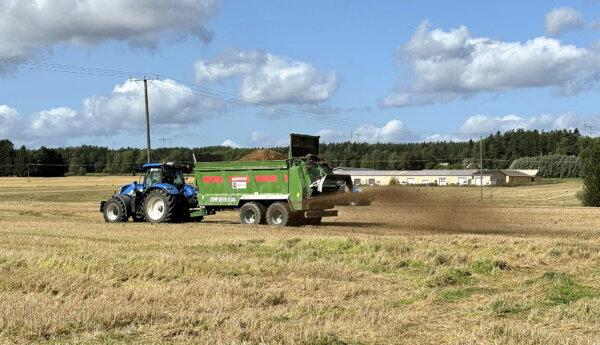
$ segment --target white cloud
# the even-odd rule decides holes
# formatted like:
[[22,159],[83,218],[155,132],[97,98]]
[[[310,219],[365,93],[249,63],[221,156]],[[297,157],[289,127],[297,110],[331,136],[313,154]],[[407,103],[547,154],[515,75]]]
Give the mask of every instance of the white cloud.
[[89,45],[111,40],[126,42],[133,46],[142,46],[155,47],[163,38],[179,38],[185,36],[194,36],[205,42],[211,41],[213,35],[205,26],[217,11],[217,0],[109,0],[105,1],[89,0],[38,0],[34,1],[12,0],[5,0],[0,3],[0,58],[27,58],[41,49],[47,49],[58,43],[71,43],[81,45]]
[[49,110],[42,111],[34,115],[30,120],[24,133],[26,137],[37,138],[57,138],[77,136],[89,134],[88,129],[92,127],[95,119],[87,114],[78,114],[75,110],[65,107],[60,107]]
[[[62,145],[75,139],[104,136],[111,136],[145,130],[145,113],[143,88],[132,81],[127,81],[122,84],[116,85],[111,93],[107,95],[89,97],[83,100],[81,110],[62,107],[41,111],[26,119],[20,116],[16,110],[6,106],[0,106],[0,133],[14,140],[47,145],[52,144]],[[154,131],[161,128],[182,129],[189,125],[224,114],[227,109],[226,105],[213,99],[200,96],[187,87],[170,80],[157,80],[149,88],[151,127]]]
[[475,115],[468,118],[460,127],[459,132],[465,134],[484,134],[494,133],[498,131],[503,132],[510,130],[518,129],[533,130],[533,129],[542,130],[568,129],[572,130],[580,126],[584,122],[574,113],[570,112],[558,116],[547,114],[526,118],[515,114],[511,114],[500,116]]
[[546,32],[550,35],[559,35],[564,32],[580,28],[582,28],[584,24],[583,18],[580,12],[575,9],[568,7],[558,7],[553,9],[546,15],[545,20],[545,28]]
[[321,73],[311,64],[286,57],[258,51],[240,51],[238,52],[229,52],[211,61],[200,60],[196,62],[195,67],[196,79],[198,83],[218,81],[234,77],[241,78],[239,95],[253,102],[278,104],[279,103],[316,103],[328,100],[339,87],[339,78],[335,72]]
[[399,48],[398,53],[399,59],[409,65],[412,76],[412,83],[400,86],[379,103],[384,107],[400,107],[449,102],[459,97],[469,97],[479,92],[488,91],[496,92],[519,88],[540,87],[555,87],[562,95],[572,95],[597,85],[600,78],[600,54],[595,50],[564,44],[554,38],[540,37],[524,42],[507,42],[472,36],[467,28],[463,26],[446,32],[440,29],[430,30],[428,22],[423,22],[406,44]]
[[17,110],[6,105],[0,105],[0,139],[7,138],[16,135],[22,130],[23,120],[20,114]]
[[263,147],[286,146],[289,144],[288,139],[283,139],[267,133],[260,131],[252,131],[250,141],[252,145]]
[[[226,108],[222,102],[195,94],[189,87],[177,83],[171,80],[167,79],[157,81],[149,86],[149,106],[152,125],[159,125],[173,127],[179,127],[192,123],[196,123],[206,118],[213,118],[225,112]],[[94,96],[87,98],[83,101],[83,113],[100,121],[100,126],[95,126],[95,132],[100,133],[107,132],[111,133],[123,129],[139,128],[144,121],[145,117],[144,95],[142,87],[133,81],[127,81],[122,84],[115,86],[112,92],[107,96]]]
[[234,141],[230,139],[226,139],[221,145],[221,146],[225,146],[235,148],[240,148],[241,146],[241,145]]
[[[352,141],[374,143],[379,142],[383,143],[388,142],[407,142],[418,141],[422,139],[422,137],[408,129],[406,127],[400,120],[394,119],[388,122],[384,125],[380,127],[374,126],[361,126],[355,129],[352,133]],[[350,141],[351,137],[350,132],[346,132],[327,129],[322,129],[317,132],[323,142],[341,142]]]

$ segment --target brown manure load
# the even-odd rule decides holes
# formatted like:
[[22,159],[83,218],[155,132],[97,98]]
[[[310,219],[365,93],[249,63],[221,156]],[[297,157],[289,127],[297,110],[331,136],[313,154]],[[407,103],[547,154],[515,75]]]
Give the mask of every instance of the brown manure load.
[[287,155],[272,150],[264,149],[260,149],[251,152],[240,159],[240,161],[253,161],[274,160],[283,160],[287,159]]

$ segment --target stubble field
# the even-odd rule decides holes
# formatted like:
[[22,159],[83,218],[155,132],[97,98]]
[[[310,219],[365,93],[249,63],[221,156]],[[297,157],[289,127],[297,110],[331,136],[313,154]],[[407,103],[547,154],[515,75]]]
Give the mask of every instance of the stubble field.
[[481,204],[478,189],[453,187],[378,188],[368,192],[379,198],[369,207],[340,207],[340,217],[326,220],[322,226],[283,228],[239,226],[236,213],[225,212],[199,223],[155,225],[141,223],[105,224],[98,210],[98,203],[132,177],[74,177],[49,179],[0,179],[0,343],[99,343],[209,343],[384,344],[395,343],[428,344],[600,344],[600,210],[580,207],[575,195],[581,189],[580,181],[535,186],[485,189]]

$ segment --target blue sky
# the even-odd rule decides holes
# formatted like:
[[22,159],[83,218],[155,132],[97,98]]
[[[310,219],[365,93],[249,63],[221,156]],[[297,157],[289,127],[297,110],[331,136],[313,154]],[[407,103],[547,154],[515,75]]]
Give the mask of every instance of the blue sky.
[[[123,76],[112,77],[51,72],[48,64],[62,64],[160,75],[150,87],[150,105],[154,146],[160,146],[159,138],[171,138],[169,146],[202,146],[223,144],[245,146],[283,145],[289,132],[320,134],[324,141],[350,140],[350,133],[357,133],[359,140],[371,142],[396,142],[430,140],[460,140],[492,132],[518,128],[547,130],[580,127],[585,123],[598,124],[598,83],[600,79],[600,1],[505,1],[493,3],[478,1],[229,1],[203,0],[145,1],[145,11],[136,11],[137,1],[84,1],[75,6],[74,0],[40,0],[31,2],[9,0],[0,5],[0,40],[9,43],[0,48],[0,136],[28,146],[100,145],[144,147],[143,97],[140,87]],[[242,105],[199,94],[204,86],[248,102]]]

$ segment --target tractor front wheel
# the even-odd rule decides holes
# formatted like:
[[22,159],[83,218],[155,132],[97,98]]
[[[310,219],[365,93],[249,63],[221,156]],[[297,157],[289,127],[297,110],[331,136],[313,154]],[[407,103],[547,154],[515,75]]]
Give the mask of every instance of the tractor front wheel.
[[267,210],[266,217],[267,224],[277,226],[285,226],[292,225],[294,220],[294,216],[290,208],[288,203],[284,202],[275,202],[269,206]]
[[128,218],[127,210],[125,205],[118,197],[113,197],[108,200],[104,206],[103,215],[106,222],[111,223],[115,223],[126,222]]
[[176,217],[177,205],[176,199],[165,191],[163,190],[157,189],[149,192],[144,199],[144,216],[147,221],[153,223],[164,223],[174,221]]

